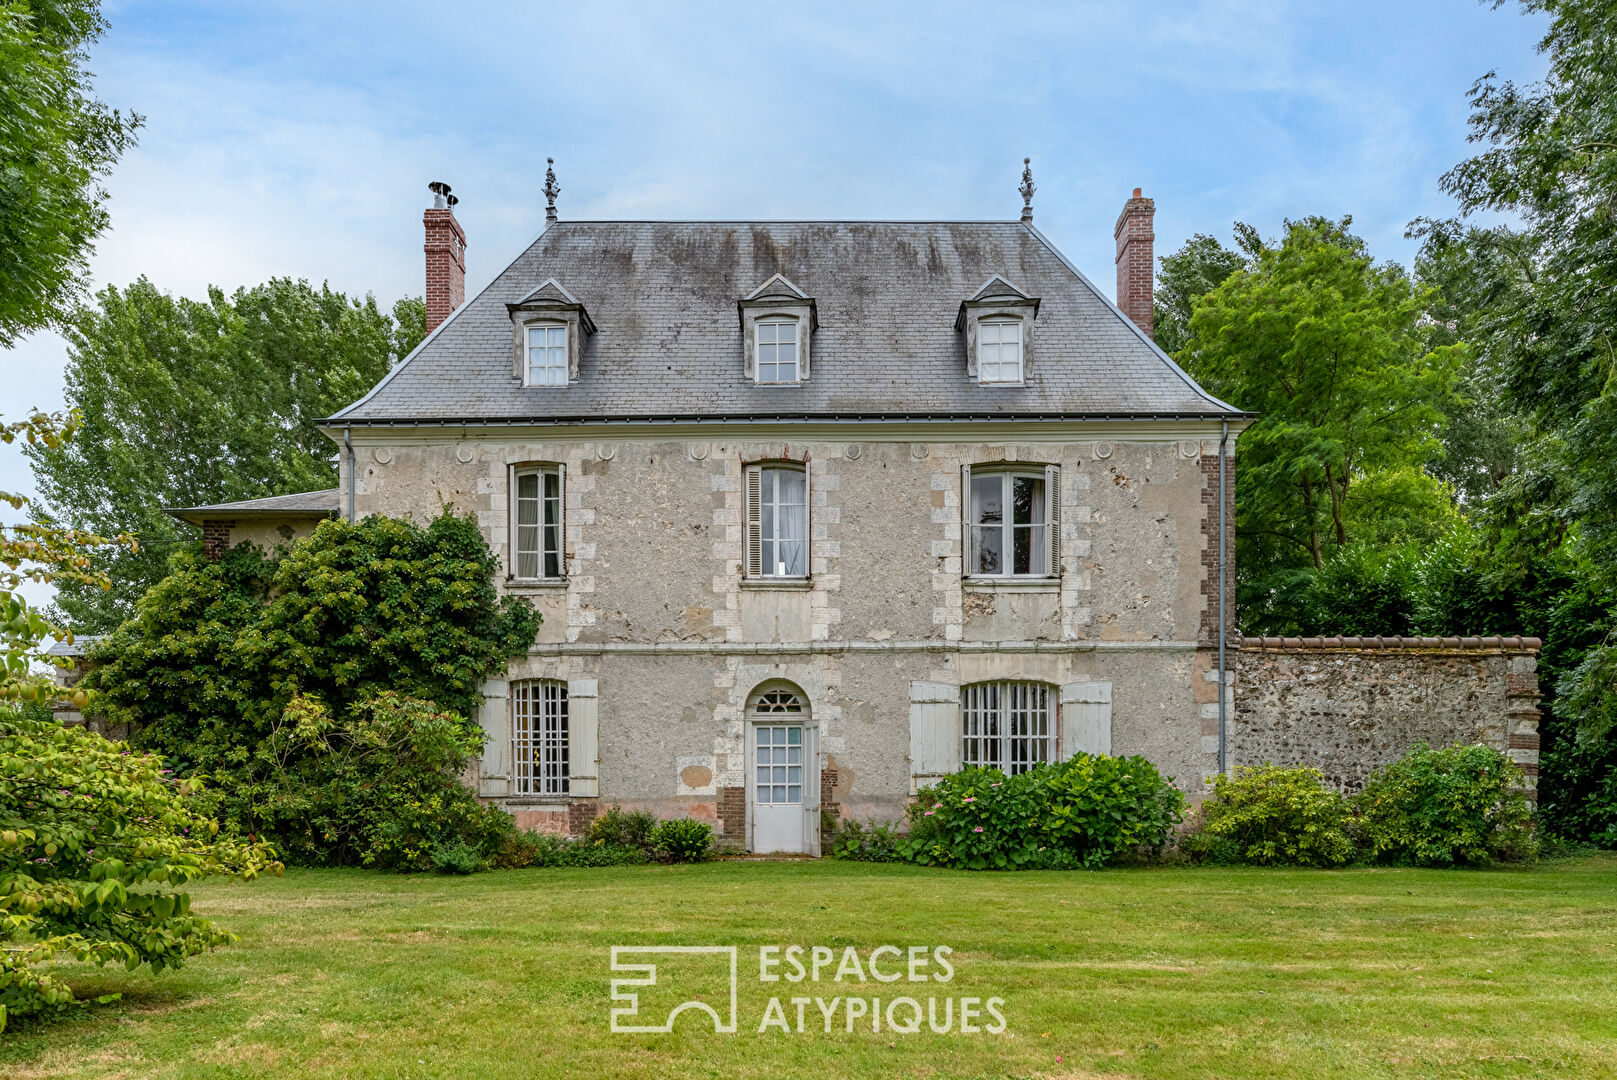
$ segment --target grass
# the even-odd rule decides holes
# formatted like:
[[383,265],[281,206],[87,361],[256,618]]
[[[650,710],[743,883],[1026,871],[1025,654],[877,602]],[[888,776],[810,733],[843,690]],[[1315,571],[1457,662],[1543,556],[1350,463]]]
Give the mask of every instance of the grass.
[[[1157,870],[1054,874],[975,874],[830,862],[726,862],[699,866],[504,872],[457,879],[306,870],[251,885],[212,883],[195,891],[195,906],[241,934],[241,942],[170,973],[75,972],[81,995],[121,992],[124,1000],[51,1023],[20,1023],[0,1038],[0,1077],[44,1077],[680,1077],[1617,1077],[1617,857],[1595,857],[1513,872]],[[688,1013],[671,1036],[609,1032],[609,946],[639,943],[740,945],[740,1032],[723,1036]],[[1002,1035],[872,1033],[867,1022],[826,1035],[812,1005],[805,1033],[755,1032],[769,995],[1002,996],[1009,1029]],[[757,982],[757,945],[795,943],[835,948],[950,944],[956,976],[949,984],[832,983],[829,967],[816,988]]]

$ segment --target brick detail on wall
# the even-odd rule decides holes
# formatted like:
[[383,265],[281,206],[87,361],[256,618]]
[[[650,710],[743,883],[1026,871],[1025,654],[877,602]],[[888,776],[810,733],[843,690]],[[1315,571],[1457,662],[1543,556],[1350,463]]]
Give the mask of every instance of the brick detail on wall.
[[599,803],[594,800],[573,800],[568,807],[568,835],[575,837],[583,837],[587,832],[590,825],[599,812]]
[[[1200,467],[1204,478],[1201,499],[1204,510],[1202,529],[1205,541],[1201,555],[1203,572],[1200,590],[1205,599],[1199,630],[1199,639],[1203,644],[1216,645],[1218,620],[1218,535],[1219,531],[1218,498],[1219,456],[1215,453],[1200,455]],[[1225,480],[1226,602],[1226,632],[1232,640],[1235,632],[1235,517],[1235,475],[1233,455],[1225,454]]]
[[1540,642],[1533,638],[1272,638],[1236,638],[1234,711],[1229,740],[1231,765],[1275,764],[1318,767],[1329,785],[1348,793],[1357,791],[1375,768],[1400,758],[1419,742],[1436,747],[1481,743],[1508,755],[1524,771],[1526,797],[1535,800],[1539,753],[1537,659]]
[[820,794],[820,806],[822,813],[828,811],[840,817],[839,809],[834,798],[834,792],[838,777],[838,770],[834,767],[829,767],[821,770]]
[[217,559],[230,547],[231,535],[237,523],[233,520],[207,519],[203,525],[203,547],[205,558]]
[[1141,196],[1140,188],[1136,188],[1120,214],[1114,232],[1116,244],[1117,307],[1148,336],[1152,335],[1154,327],[1154,201]]
[[721,844],[726,848],[740,850],[745,848],[746,791],[745,786],[719,787],[717,802],[717,815],[720,827],[719,831]]

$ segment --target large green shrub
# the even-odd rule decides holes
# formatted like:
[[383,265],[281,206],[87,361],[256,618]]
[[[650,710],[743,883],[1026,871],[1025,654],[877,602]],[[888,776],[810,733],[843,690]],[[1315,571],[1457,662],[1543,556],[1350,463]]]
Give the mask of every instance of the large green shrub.
[[1202,804],[1197,828],[1179,842],[1182,850],[1198,861],[1271,865],[1338,866],[1353,860],[1357,848],[1348,831],[1350,816],[1348,804],[1337,792],[1325,788],[1322,774],[1314,768],[1287,768],[1269,765],[1237,768],[1233,774],[1213,777],[1211,794]]
[[480,682],[532,643],[539,617],[525,600],[499,597],[492,583],[498,564],[473,519],[445,513],[425,526],[378,516],[353,524],[332,519],[276,560],[250,548],[233,548],[215,562],[183,552],[171,560],[171,573],[140,601],[135,615],[95,651],[100,666],[85,680],[111,720],[131,723],[136,745],[164,752],[183,775],[208,773],[223,793],[222,814],[239,831],[274,838],[295,862],[431,869],[436,845],[469,844],[490,860],[513,827],[508,815],[483,808],[457,778],[483,738],[473,716],[482,703]]
[[655,814],[647,810],[623,810],[620,805],[615,804],[607,810],[597,815],[591,822],[586,836],[590,842],[625,847],[634,847],[650,850],[654,843],[653,835],[658,825],[658,820]]
[[1382,862],[1436,867],[1484,865],[1494,860],[1516,860],[1534,857],[1538,843],[1532,816],[1521,788],[1524,779],[1520,769],[1501,752],[1479,744],[1436,749],[1421,745],[1373,775],[1355,801],[1361,830],[1374,856]]
[[656,826],[651,838],[653,847],[660,857],[669,862],[680,863],[704,861],[710,857],[713,846],[713,829],[707,823],[688,818],[664,820]]
[[910,811],[910,833],[897,849],[902,856],[918,863],[972,869],[1035,869],[1079,865],[1097,867],[1135,850],[1160,849],[1183,812],[1184,796],[1145,758],[1081,754],[1059,764],[1042,764],[1012,777],[990,768],[969,767],[922,791]]
[[65,728],[54,721],[25,719],[18,710],[0,707],[0,1029],[8,1018],[64,1009],[76,1000],[69,986],[37,966],[64,957],[99,965],[117,962],[132,970],[145,962],[155,971],[182,965],[191,956],[235,939],[210,921],[191,915],[186,883],[210,876],[237,876],[250,880],[261,872],[281,870],[269,845],[240,841],[222,833],[199,782],[172,778],[157,755],[131,752],[83,728]]

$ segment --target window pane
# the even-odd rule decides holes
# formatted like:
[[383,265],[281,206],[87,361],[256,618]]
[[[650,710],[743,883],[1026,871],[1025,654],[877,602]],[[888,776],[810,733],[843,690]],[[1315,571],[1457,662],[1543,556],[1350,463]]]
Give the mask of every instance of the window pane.
[[1001,522],[1003,514],[1003,476],[993,474],[983,475],[972,476],[972,521],[977,524],[987,524]]
[[758,338],[759,343],[774,343],[776,340],[776,329],[778,324],[768,323],[760,323],[757,328]]
[[975,564],[971,571],[976,574],[991,575],[1003,573],[1003,529],[997,525],[988,527],[974,527]]
[[1043,478],[1017,476],[1012,478],[1013,523],[1018,524],[1029,524],[1042,523],[1044,519]]

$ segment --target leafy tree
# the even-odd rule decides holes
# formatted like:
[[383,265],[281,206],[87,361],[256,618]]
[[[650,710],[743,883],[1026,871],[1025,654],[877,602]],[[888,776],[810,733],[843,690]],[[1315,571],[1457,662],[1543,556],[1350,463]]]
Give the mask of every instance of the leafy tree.
[[63,319],[84,290],[94,240],[108,227],[107,194],[101,183],[126,149],[132,145],[142,118],[110,109],[93,95],[86,50],[107,28],[96,0],[5,0],[0,3],[0,348],[12,345],[19,336]]
[[[1172,355],[1181,351],[1189,341],[1191,321],[1196,301],[1224,282],[1233,273],[1244,268],[1251,251],[1245,254],[1225,248],[1218,240],[1208,234],[1196,234],[1177,252],[1161,257],[1154,299],[1154,338],[1159,347]],[[1245,240],[1252,235],[1249,227],[1237,223],[1237,240]]]
[[[498,596],[493,583],[497,562],[473,519],[445,513],[424,527],[378,515],[354,524],[332,520],[276,558],[241,546],[212,561],[188,550],[173,556],[170,574],[138,601],[135,615],[95,650],[99,666],[85,678],[108,718],[131,724],[136,745],[166,752],[184,775],[205,771],[222,786],[225,818],[244,831],[270,835],[299,861],[419,866],[439,829],[473,841],[488,836],[473,793],[453,780],[483,736],[474,718],[482,703],[481,681],[532,644],[539,616],[523,598]],[[395,708],[377,705],[384,692],[401,700]]]
[[108,287],[75,313],[67,329],[70,351],[66,380],[67,399],[82,417],[83,437],[62,447],[39,446],[30,451],[47,518],[75,528],[134,534],[143,540],[143,550],[106,557],[95,565],[113,581],[110,592],[66,582],[59,592],[59,607],[80,631],[107,632],[132,613],[136,599],[165,574],[166,559],[176,546],[194,541],[194,531],[162,513],[164,507],[197,505],[335,486],[334,446],[314,423],[365,393],[421,337],[421,301],[402,299],[389,318],[369,295],[362,301],[300,281],[279,279],[227,296],[215,287],[205,302],[172,297],[143,277],[124,290]]
[[1302,569],[1322,570],[1331,552],[1355,542],[1381,543],[1440,535],[1454,516],[1442,484],[1422,468],[1438,450],[1436,435],[1464,351],[1452,345],[1429,349],[1418,326],[1427,297],[1397,265],[1375,265],[1347,220],[1306,219],[1288,224],[1278,245],[1253,241],[1251,266],[1234,273],[1195,304],[1190,339],[1180,354],[1209,391],[1261,417],[1242,436],[1237,460],[1236,519],[1242,621],[1259,629],[1271,620],[1273,603]]

